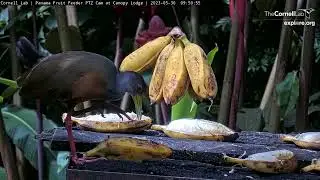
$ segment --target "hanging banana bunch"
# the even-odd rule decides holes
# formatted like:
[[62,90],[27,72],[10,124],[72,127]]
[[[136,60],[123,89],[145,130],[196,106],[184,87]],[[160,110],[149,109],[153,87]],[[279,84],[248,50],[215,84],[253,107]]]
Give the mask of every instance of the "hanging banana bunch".
[[124,59],[120,67],[120,71],[133,71],[141,73],[154,68],[149,87],[149,98],[152,103],[159,102],[163,99],[168,104],[174,105],[182,98],[186,91],[192,92],[192,97],[197,100],[214,99],[217,93],[217,82],[213,71],[207,60],[206,52],[198,45],[189,41],[179,28],[175,27],[172,31],[165,36],[159,37],[147,43],[130,54]]

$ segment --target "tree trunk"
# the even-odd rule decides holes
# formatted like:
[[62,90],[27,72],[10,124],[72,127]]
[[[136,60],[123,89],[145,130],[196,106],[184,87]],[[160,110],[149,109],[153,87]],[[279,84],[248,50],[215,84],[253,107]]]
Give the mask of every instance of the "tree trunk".
[[[291,46],[291,42],[292,32],[291,27],[289,26],[282,25],[282,27],[279,45],[277,66],[275,76],[275,86],[283,80],[285,75],[285,71],[288,60],[288,53]],[[274,86],[273,91],[272,101],[271,108],[271,112],[269,124],[269,131],[275,133],[280,131],[280,108],[277,102],[276,88]],[[297,0],[286,0],[285,11],[287,12],[292,11],[296,9]],[[293,19],[289,17],[285,17],[284,16],[283,21],[288,21]]]
[[57,20],[59,36],[61,46],[61,50],[64,51],[69,51],[74,49],[71,46],[70,33],[68,27],[68,21],[67,19],[65,6],[56,6],[54,7]]
[[[302,48],[300,68],[299,79],[299,97],[297,105],[296,118],[296,123],[295,125],[296,131],[303,131],[310,127],[310,123],[308,117],[308,113],[309,89],[311,78],[312,72],[312,68],[311,68],[314,61],[314,50],[313,45],[314,47],[315,31],[315,27],[310,25],[306,25],[304,26],[303,39],[303,43]],[[311,8],[315,9],[317,1],[313,0],[307,0],[307,9]],[[306,17],[304,21],[315,21],[315,13],[311,13],[310,15],[310,19]]]
[[[235,63],[236,59],[237,50],[238,30],[238,19],[236,18],[232,18],[232,23],[229,42],[227,59],[226,64],[222,89],[219,112],[218,117],[218,122],[224,124],[224,125],[228,125],[228,121],[230,109],[231,98],[233,87]],[[237,10],[238,9],[234,8],[233,15],[231,16],[236,17]]]
[[240,90],[239,99],[238,108],[241,108],[243,104],[244,100],[245,87],[246,75],[248,63],[248,58],[247,43],[249,30],[251,6],[251,2],[247,2],[246,11],[245,21],[244,30],[244,60],[243,75],[242,75],[243,77],[241,82],[241,86]]
[[236,67],[234,84],[232,97],[229,118],[229,125],[228,123],[229,128],[236,130],[236,118],[238,108],[239,100],[239,94],[241,86],[242,78],[243,78],[244,60],[244,27],[246,11],[246,0],[243,1],[236,1],[236,6],[238,14],[239,23],[238,32],[238,39],[237,54]]

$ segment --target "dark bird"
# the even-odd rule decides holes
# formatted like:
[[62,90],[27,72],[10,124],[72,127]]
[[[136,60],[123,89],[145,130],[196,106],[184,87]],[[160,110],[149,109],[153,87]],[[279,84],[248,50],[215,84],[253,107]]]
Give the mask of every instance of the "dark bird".
[[[111,103],[121,99],[125,92],[128,92],[133,98],[136,108],[137,117],[141,119],[142,111],[142,95],[146,95],[147,89],[146,84],[140,74],[133,72],[118,72],[112,61],[105,57],[94,53],[82,51],[70,51],[52,55],[44,58],[30,70],[17,80],[20,87],[20,95],[26,97],[39,99],[45,102],[58,102],[64,104],[68,113],[65,122],[68,135],[68,139],[70,144],[72,162],[78,163],[85,162],[85,159],[77,157],[75,144],[72,132],[71,116],[75,116],[99,108],[114,109],[118,115],[122,114],[131,119],[126,113],[117,106]],[[92,106],[79,112],[73,110],[77,104],[89,100],[91,101]]]

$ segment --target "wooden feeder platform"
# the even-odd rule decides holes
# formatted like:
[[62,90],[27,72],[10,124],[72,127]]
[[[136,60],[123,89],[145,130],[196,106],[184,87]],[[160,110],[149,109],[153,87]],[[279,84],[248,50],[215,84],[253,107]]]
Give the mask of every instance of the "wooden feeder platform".
[[[239,179],[277,179],[281,180],[300,179],[312,180],[315,179],[320,179],[320,174],[314,173],[304,173],[300,172],[301,168],[310,164],[312,159],[316,158],[320,158],[320,151],[304,149],[299,148],[295,145],[281,142],[279,138],[280,134],[275,134],[264,132],[248,132],[246,131],[239,133],[239,138],[233,142],[222,142],[198,140],[176,139],[168,137],[161,132],[150,130],[145,131],[139,134],[100,133],[74,129],[73,132],[78,152],[83,152],[92,149],[99,143],[109,137],[136,137],[146,139],[169,146],[173,150],[173,154],[170,159],[162,160],[151,160],[139,162],[126,161],[122,160],[109,160],[103,159],[81,165],[75,165],[70,162],[67,172],[67,179],[72,179],[83,180],[87,179],[94,180],[106,179],[111,180],[122,180],[126,179],[131,180],[153,180],[176,179],[192,180],[209,179],[224,179],[228,180]],[[245,154],[244,158],[250,154],[282,149],[286,149],[291,151],[295,154],[298,161],[298,168],[295,173],[281,174],[266,174],[255,172],[244,167],[234,166],[231,164],[226,164],[223,160],[223,153],[233,157],[238,157]],[[67,133],[65,128],[56,128],[51,130],[43,132],[41,135],[42,140],[50,142],[51,150],[62,151],[70,151],[67,139]]]

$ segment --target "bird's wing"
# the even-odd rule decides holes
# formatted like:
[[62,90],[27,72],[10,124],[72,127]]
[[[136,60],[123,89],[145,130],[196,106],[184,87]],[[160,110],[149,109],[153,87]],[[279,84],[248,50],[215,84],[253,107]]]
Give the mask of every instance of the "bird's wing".
[[66,94],[71,93],[72,86],[75,81],[81,76],[88,72],[96,72],[103,73],[103,76],[107,78],[108,84],[108,91],[114,91],[112,90],[115,86],[115,82],[116,70],[114,64],[110,60],[103,56],[92,53],[81,51],[68,51],[70,52],[59,53],[45,58],[30,71],[21,84],[22,87],[20,91],[20,95],[37,96],[45,95],[49,92],[55,92],[57,95],[62,94]]

